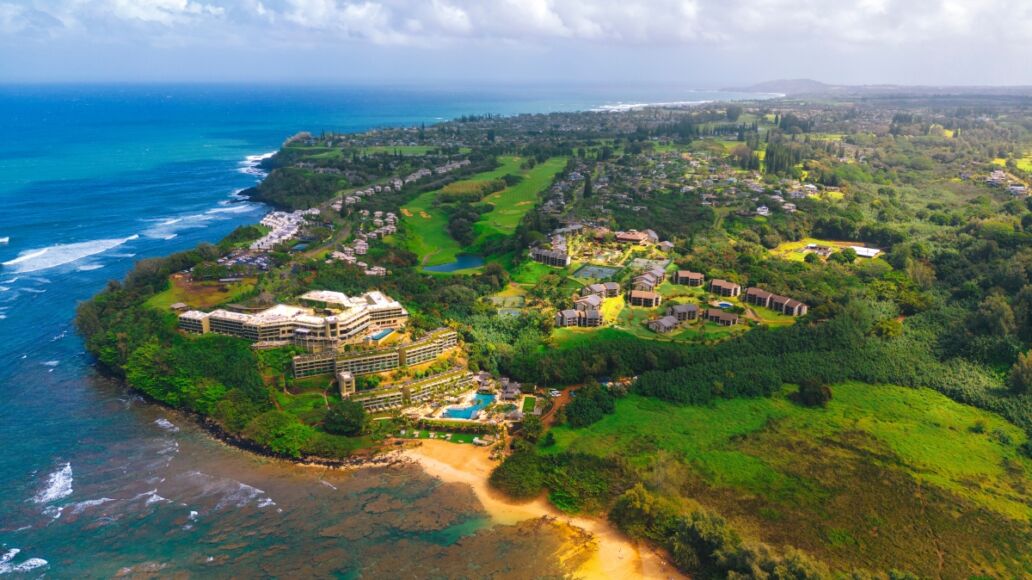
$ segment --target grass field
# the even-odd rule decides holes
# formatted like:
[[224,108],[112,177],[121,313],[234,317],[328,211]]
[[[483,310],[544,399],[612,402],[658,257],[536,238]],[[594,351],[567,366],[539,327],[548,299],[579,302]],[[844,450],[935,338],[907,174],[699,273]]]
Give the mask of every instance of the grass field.
[[170,287],[164,291],[150,297],[146,302],[147,306],[165,311],[169,310],[171,305],[180,302],[187,304],[190,308],[203,309],[208,309],[224,303],[233,301],[253,290],[256,279],[252,278],[245,279],[240,282],[229,283],[209,282],[193,282],[180,277],[173,277],[170,281]]
[[783,259],[793,261],[803,261],[805,257],[803,250],[807,245],[814,244],[837,248],[844,248],[852,246],[863,246],[863,242],[835,241],[807,237],[797,241],[783,242],[774,249],[770,250],[771,254]]
[[553,178],[565,165],[565,158],[553,158],[528,170],[521,169],[522,158],[509,156],[499,158],[501,165],[494,170],[473,175],[465,181],[479,181],[497,179],[509,174],[519,175],[524,178],[522,182],[485,197],[484,201],[495,206],[493,210],[481,216],[474,226],[478,237],[472,248],[463,248],[447,232],[447,217],[443,209],[432,207],[439,191],[424,192],[402,208],[402,223],[405,229],[405,235],[399,237],[408,249],[418,255],[422,264],[428,266],[444,264],[454,261],[457,255],[464,252],[475,253],[478,245],[492,235],[511,235],[524,214],[532,208],[540,192],[546,188]]
[[537,403],[536,397],[532,396],[525,396],[522,402],[521,410],[524,414],[528,414],[533,413],[536,407]]
[[550,185],[553,179],[565,166],[567,161],[566,157],[554,157],[527,170],[506,171],[524,177],[520,183],[487,196],[483,201],[491,204],[495,207],[491,212],[484,214],[474,227],[478,234],[477,245],[492,236],[501,235],[505,236],[512,235],[524,215],[534,207],[540,193]]
[[[773,398],[727,400],[708,407],[682,407],[631,395],[619,401],[616,413],[585,429],[553,428],[557,444],[543,452],[573,451],[626,458],[658,491],[720,511],[744,530],[774,544],[790,543],[837,565],[905,569],[923,576],[966,577],[975,570],[1007,576],[1028,574],[1032,562],[1021,546],[1030,539],[1028,521],[1032,513],[1027,486],[1032,480],[1032,461],[1021,457],[1014,447],[1026,439],[1021,430],[994,415],[952,401],[931,390],[851,383],[833,386],[833,399],[825,410],[797,407],[783,394]],[[1025,554],[1024,566],[1004,563],[1016,554]]]
[[528,284],[533,285],[538,283],[543,278],[551,274],[558,274],[563,272],[563,269],[551,267],[531,260],[526,260],[510,272],[512,281],[522,284]]

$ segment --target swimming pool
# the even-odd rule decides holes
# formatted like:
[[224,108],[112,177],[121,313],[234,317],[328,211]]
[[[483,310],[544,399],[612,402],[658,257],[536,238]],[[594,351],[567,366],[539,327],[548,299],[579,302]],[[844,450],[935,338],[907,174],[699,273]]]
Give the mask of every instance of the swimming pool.
[[734,305],[728,302],[719,302],[717,306],[721,309],[728,309],[730,308]]
[[388,329],[384,329],[374,334],[370,337],[372,340],[377,341],[382,339],[388,336],[395,331],[389,328]]
[[490,405],[495,401],[495,395],[487,394],[476,394],[472,405],[464,407],[452,407],[445,409],[442,415],[443,418],[460,419],[472,419],[476,413]]

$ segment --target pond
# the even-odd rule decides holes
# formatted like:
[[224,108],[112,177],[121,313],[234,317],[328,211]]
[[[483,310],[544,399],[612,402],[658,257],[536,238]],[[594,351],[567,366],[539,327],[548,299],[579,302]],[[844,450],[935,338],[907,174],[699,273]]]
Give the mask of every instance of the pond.
[[461,270],[479,267],[483,265],[485,261],[483,257],[477,255],[465,254],[459,254],[453,262],[448,263],[435,266],[424,267],[423,270],[431,272],[449,273]]

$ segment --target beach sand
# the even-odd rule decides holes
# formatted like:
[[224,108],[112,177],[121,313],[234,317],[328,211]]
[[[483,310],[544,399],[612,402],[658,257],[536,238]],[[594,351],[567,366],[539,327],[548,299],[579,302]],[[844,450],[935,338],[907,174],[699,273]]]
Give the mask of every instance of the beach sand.
[[577,576],[583,578],[685,578],[658,553],[645,545],[630,539],[602,519],[571,516],[556,510],[543,496],[529,502],[519,502],[509,499],[489,487],[488,478],[496,463],[489,458],[489,449],[432,440],[427,440],[402,452],[404,456],[419,464],[428,474],[449,483],[462,483],[470,485],[486,511],[496,523],[506,525],[534,518],[549,517],[589,532],[597,542],[598,549],[593,557],[577,570]]

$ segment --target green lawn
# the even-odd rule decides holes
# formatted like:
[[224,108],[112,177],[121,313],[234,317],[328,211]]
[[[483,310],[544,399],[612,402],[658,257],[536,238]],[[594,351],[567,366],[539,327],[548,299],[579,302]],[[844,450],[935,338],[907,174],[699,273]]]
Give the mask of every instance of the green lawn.
[[493,205],[494,209],[480,218],[475,227],[478,234],[477,245],[493,236],[508,236],[513,234],[524,215],[534,207],[540,193],[548,187],[554,178],[566,165],[567,157],[556,157],[535,165],[531,170],[509,171],[505,173],[516,173],[524,178],[520,183],[487,196],[484,201]]
[[191,308],[207,309],[222,304],[234,301],[254,290],[255,278],[248,278],[238,282],[222,284],[216,281],[208,282],[191,282],[175,279],[171,280],[169,288],[150,297],[145,304],[150,307],[164,311],[168,311],[171,305],[180,302],[187,304]]
[[535,285],[544,277],[551,274],[558,274],[563,272],[563,268],[556,268],[530,260],[526,260],[510,272],[512,280],[517,283]]
[[646,480],[667,493],[715,509],[766,540],[790,542],[834,563],[853,563],[871,558],[928,576],[941,568],[929,567],[928,555],[939,542],[951,546],[940,575],[950,577],[976,563],[996,572],[1016,551],[1005,543],[1029,537],[1028,522],[1032,514],[1027,485],[1032,481],[1032,463],[1015,449],[1026,437],[1022,430],[993,414],[959,404],[931,390],[849,383],[833,386],[833,399],[825,410],[799,407],[782,394],[773,398],[724,400],[707,407],[678,406],[632,395],[618,401],[616,413],[585,429],[552,428],[557,444],[541,452],[573,451],[624,458],[646,474]]
[[553,158],[528,170],[521,169],[523,158],[511,156],[499,157],[500,166],[494,170],[473,175],[464,181],[479,181],[497,179],[509,174],[519,175],[525,178],[518,184],[487,196],[484,201],[493,205],[495,209],[483,215],[474,226],[477,233],[477,240],[472,248],[463,248],[447,232],[447,217],[443,209],[432,207],[439,191],[423,193],[401,209],[404,234],[395,238],[419,256],[422,264],[428,266],[444,264],[454,261],[457,255],[464,251],[476,253],[476,247],[491,236],[512,234],[525,213],[533,208],[538,196],[565,165],[565,158]]
[[533,413],[536,407],[537,401],[536,397],[532,396],[527,396],[523,398],[521,411],[525,414]]

